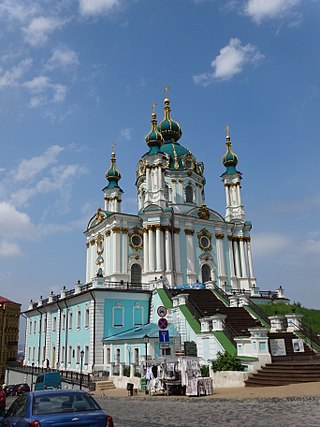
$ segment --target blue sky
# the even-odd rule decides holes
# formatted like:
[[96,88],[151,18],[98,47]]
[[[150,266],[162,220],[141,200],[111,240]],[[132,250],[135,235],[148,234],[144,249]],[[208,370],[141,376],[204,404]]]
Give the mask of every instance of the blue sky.
[[205,165],[207,205],[224,215],[224,191],[220,176],[225,171],[220,161],[225,151],[225,126],[230,123],[233,148],[239,159],[238,169],[243,173],[242,193],[247,219],[253,222],[252,238],[254,267],[258,286],[264,290],[275,289],[282,284],[288,297],[309,307],[320,308],[320,243],[319,214],[320,209],[318,124],[319,118],[320,63],[319,48],[319,1],[305,0],[48,0],[1,0],[0,5],[0,135],[1,146],[0,169],[0,294],[22,303],[25,308],[29,300],[57,292],[65,285],[70,288],[85,276],[85,241],[83,233],[89,220],[99,206],[103,206],[104,173],[109,166],[112,143],[116,143],[117,165],[122,174],[123,212],[136,213],[135,171],[137,163],[146,149],[144,138],[150,128],[152,102],[156,101],[158,120],[163,118],[164,87],[168,82],[173,118],[179,122],[183,131],[182,143]]

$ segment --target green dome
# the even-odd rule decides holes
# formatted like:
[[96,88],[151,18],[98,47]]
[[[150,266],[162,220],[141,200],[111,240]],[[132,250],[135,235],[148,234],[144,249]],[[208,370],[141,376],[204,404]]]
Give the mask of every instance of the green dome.
[[119,171],[117,170],[116,165],[116,159],[115,154],[116,153],[112,152],[111,157],[111,162],[110,167],[105,174],[106,178],[109,182],[106,188],[111,188],[120,187],[118,186],[118,182],[121,178],[121,175]]
[[178,141],[181,137],[182,135],[182,131],[180,125],[176,122],[171,119],[170,99],[166,98],[165,97],[164,104],[165,104],[164,111],[164,118],[162,122],[158,125],[158,131],[162,134],[163,138],[166,142],[168,142],[172,140],[174,141]]
[[152,114],[151,126],[151,130],[145,138],[145,141],[152,151],[155,151],[154,147],[158,148],[161,147],[164,141],[162,136],[160,132],[158,131],[157,126],[156,114],[154,111]]
[[223,157],[222,160],[223,163],[226,168],[226,170],[225,174],[230,174],[237,173],[239,172],[235,169],[238,163],[238,158],[236,154],[232,152],[232,146],[230,138],[230,136],[226,136],[226,152]]
[[160,152],[165,153],[170,157],[169,169],[172,170],[184,170],[185,168],[182,162],[182,157],[186,155],[189,151],[184,147],[178,143],[173,143],[166,142],[168,143],[164,143],[160,149]]

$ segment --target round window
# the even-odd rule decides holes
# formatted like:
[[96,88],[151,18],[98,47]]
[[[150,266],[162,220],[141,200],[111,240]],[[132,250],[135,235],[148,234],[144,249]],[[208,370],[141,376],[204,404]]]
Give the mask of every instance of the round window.
[[142,239],[140,235],[136,234],[135,234],[133,235],[132,235],[131,239],[132,245],[138,247],[142,245]]
[[201,236],[200,240],[200,244],[202,248],[206,249],[210,247],[210,239],[206,236]]

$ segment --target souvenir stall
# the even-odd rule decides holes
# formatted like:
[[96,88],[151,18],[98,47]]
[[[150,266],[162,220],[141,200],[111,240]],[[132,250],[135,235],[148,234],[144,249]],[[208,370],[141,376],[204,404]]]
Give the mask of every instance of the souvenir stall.
[[196,396],[213,394],[212,379],[201,377],[201,372],[198,358],[190,357],[173,357],[171,358],[161,358],[156,360],[150,361],[146,373],[146,378],[148,382],[148,388],[151,395],[181,395]]

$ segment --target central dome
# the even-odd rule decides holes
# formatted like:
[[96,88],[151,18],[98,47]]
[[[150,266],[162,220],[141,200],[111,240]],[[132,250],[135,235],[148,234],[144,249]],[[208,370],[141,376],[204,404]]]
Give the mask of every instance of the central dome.
[[180,125],[176,122],[172,120],[171,116],[170,101],[168,98],[165,98],[164,103],[165,104],[164,111],[164,118],[162,122],[158,125],[158,130],[162,135],[165,142],[169,142],[173,141],[174,142],[178,141],[181,137],[182,133]]

